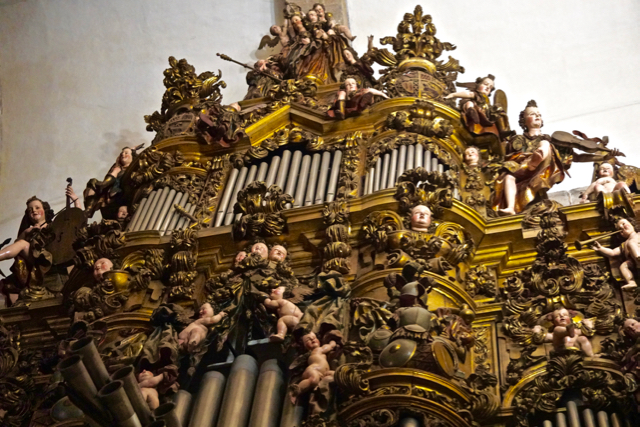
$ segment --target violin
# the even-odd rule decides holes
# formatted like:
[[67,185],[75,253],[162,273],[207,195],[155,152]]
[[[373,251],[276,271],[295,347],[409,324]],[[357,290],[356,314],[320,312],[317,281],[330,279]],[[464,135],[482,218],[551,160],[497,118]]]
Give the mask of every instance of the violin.
[[579,131],[573,131],[573,134],[561,131],[556,131],[551,135],[552,142],[556,147],[560,147],[576,149],[589,153],[605,152],[610,153],[614,152],[614,155],[624,156],[624,154],[615,149],[613,150],[606,147],[608,143],[608,139],[607,135],[602,138],[589,138],[583,133]]

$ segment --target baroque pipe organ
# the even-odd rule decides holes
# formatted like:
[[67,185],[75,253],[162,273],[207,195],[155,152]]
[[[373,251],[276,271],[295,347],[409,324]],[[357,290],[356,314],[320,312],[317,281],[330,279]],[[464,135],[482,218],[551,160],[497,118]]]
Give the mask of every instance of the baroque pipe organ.
[[[9,305],[1,310],[0,421],[7,426],[253,426],[594,427],[638,425],[638,352],[640,291],[635,287],[640,238],[636,231],[637,169],[616,159],[621,152],[579,132],[541,134],[541,112],[534,100],[519,108],[522,132],[510,129],[505,92],[496,89],[492,74],[464,84],[459,61],[437,59],[456,46],[439,40],[431,18],[418,6],[403,18],[395,37],[385,37],[360,57],[352,48],[350,30],[317,4],[309,11],[289,2],[284,12],[287,25],[275,26],[282,52],[258,63],[247,74],[249,89],[244,101],[223,104],[221,74],[199,73],[184,59],[169,58],[161,109],[145,117],[153,143],[142,151],[126,147],[103,181],[90,180],[74,241],[62,246],[63,221],[55,220],[24,235],[28,257],[16,257],[14,275],[2,281]],[[564,206],[547,194],[573,162],[581,159],[598,167],[587,203]],[[103,213],[101,222],[85,221],[97,208]],[[372,63],[387,67],[374,77]]]

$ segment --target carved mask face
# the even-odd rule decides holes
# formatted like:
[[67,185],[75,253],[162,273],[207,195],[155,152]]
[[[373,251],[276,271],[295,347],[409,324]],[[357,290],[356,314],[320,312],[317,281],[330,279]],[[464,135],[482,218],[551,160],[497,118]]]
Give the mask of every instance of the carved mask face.
[[474,147],[470,147],[465,150],[464,157],[464,161],[466,165],[471,166],[476,166],[478,163],[479,159],[479,155],[478,150]]
[[200,318],[209,317],[213,316],[214,315],[214,311],[212,307],[209,303],[205,303],[200,307],[199,314]]
[[627,238],[634,232],[634,228],[630,222],[625,219],[621,219],[617,222],[616,226],[620,231],[621,229],[621,235],[626,238]]
[[32,225],[38,225],[44,223],[46,220],[45,216],[45,212],[42,203],[38,200],[32,200],[27,206],[27,211],[29,220]]
[[486,95],[489,95],[494,88],[494,81],[488,78],[485,78],[477,87],[477,91]]
[[412,209],[411,214],[411,229],[414,231],[428,231],[428,229],[431,224],[431,213],[430,209],[426,206],[422,205],[418,205]]
[[313,350],[319,347],[320,347],[320,343],[318,339],[317,338],[315,333],[312,332],[303,336],[302,340],[304,347],[308,350]]
[[251,253],[256,254],[266,259],[268,256],[268,249],[265,243],[257,243],[253,245],[251,249]]
[[607,177],[613,177],[614,173],[613,166],[608,163],[604,163],[600,165],[599,170],[599,176],[600,178]]
[[278,262],[282,262],[285,258],[287,256],[287,252],[285,248],[284,247],[279,245],[274,245],[269,254],[269,258],[271,261]]
[[102,258],[97,260],[94,264],[93,269],[93,275],[94,279],[98,282],[102,281],[104,272],[112,270],[114,264],[110,260],[105,258]]
[[572,321],[571,317],[567,309],[560,309],[553,312],[555,313],[553,314],[554,318],[554,325],[559,326],[568,326]]
[[541,114],[537,107],[527,107],[524,114],[525,120],[525,127],[528,129],[538,129],[542,127],[542,121]]

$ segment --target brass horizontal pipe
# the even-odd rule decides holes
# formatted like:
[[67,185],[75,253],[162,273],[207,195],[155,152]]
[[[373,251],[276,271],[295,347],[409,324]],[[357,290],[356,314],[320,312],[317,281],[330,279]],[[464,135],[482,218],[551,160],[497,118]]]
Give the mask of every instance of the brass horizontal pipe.
[[122,381],[118,380],[117,381],[113,381],[102,387],[98,393],[98,397],[114,418],[115,425],[119,427],[142,427],[142,425],[132,406],[126,393]]
[[574,243],[576,249],[580,250],[584,247],[589,245],[590,244],[595,242],[612,236],[621,232],[620,231],[619,229],[618,231],[616,231],[604,234],[587,240],[581,241],[576,240]]

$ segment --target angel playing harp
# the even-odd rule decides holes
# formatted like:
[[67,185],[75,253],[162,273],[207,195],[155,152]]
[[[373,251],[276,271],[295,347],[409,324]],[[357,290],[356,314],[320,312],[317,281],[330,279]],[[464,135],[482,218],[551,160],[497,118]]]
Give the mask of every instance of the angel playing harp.
[[444,99],[461,98],[461,106],[463,113],[462,120],[468,131],[477,134],[488,133],[492,133],[501,138],[505,138],[513,133],[509,128],[508,119],[506,112],[506,97],[501,90],[496,93],[496,97],[495,105],[492,106],[490,101],[489,96],[495,89],[495,77],[490,74],[485,77],[476,78],[476,82],[464,83],[457,83],[457,86],[466,88],[469,90],[452,93],[444,97]]

